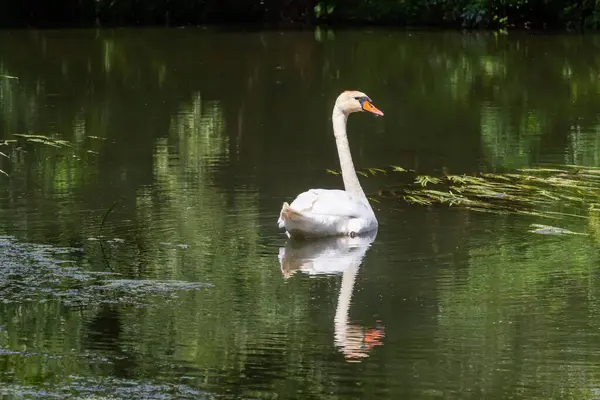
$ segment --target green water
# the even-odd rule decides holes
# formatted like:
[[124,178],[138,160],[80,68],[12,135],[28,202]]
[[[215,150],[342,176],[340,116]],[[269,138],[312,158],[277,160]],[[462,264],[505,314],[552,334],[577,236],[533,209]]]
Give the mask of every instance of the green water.
[[[399,166],[429,175],[511,172],[523,167],[571,164],[600,167],[600,36],[418,32],[380,30],[296,32],[215,31],[208,29],[0,31],[0,139],[16,141],[0,147],[0,166],[9,176],[0,176],[0,374],[0,398],[106,398],[147,399],[181,398],[418,399],[598,398],[600,385],[600,216],[583,207],[553,219],[532,215],[498,215],[445,206],[426,207],[388,200],[373,204],[381,226],[376,236],[349,244],[345,241],[289,242],[276,223],[282,202],[311,187],[341,188],[341,178],[325,171],[339,169],[330,117],[333,102],[342,89],[364,90],[386,116],[351,115],[348,130],[356,168]],[[398,174],[361,178],[365,191],[375,197],[379,189],[398,184]],[[39,134],[69,141],[64,149],[27,141],[13,134]],[[584,235],[543,235],[530,232],[532,223],[558,226]]]

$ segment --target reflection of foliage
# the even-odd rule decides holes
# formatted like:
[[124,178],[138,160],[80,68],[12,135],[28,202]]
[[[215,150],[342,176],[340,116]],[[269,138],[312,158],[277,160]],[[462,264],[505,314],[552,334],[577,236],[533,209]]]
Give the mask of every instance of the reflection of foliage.
[[[593,388],[597,386],[597,363],[590,358],[587,335],[589,324],[595,325],[600,312],[598,306],[597,255],[592,256],[585,238],[578,236],[532,240],[504,233],[504,228],[489,226],[494,235],[471,239],[467,270],[447,268],[440,272],[440,291],[437,340],[441,348],[454,350],[440,355],[442,367],[447,372],[445,379],[449,382],[465,382],[473,395],[503,388],[505,398],[516,396],[526,398],[588,398]],[[564,315],[569,315],[569,324],[564,324]],[[462,282],[457,285],[448,285],[449,282]]]
[[[102,320],[106,307],[103,297],[85,309],[85,320],[51,301],[46,308],[30,307],[26,314],[43,321],[45,315],[60,315],[73,335],[67,337],[59,326],[11,325],[5,348],[15,352],[8,357],[20,358],[19,339],[47,328],[50,340],[65,345],[46,349],[42,343],[34,343],[36,368],[31,368],[27,360],[7,367],[22,385],[13,387],[12,392],[19,393],[20,387],[31,389],[26,383],[43,381],[51,383],[45,389],[60,392],[63,381],[67,376],[96,375],[97,367],[109,371],[126,355],[128,359],[135,359],[136,374],[154,376],[164,363],[177,362],[186,365],[199,380],[193,384],[216,392],[236,381],[249,388],[242,392],[252,393],[252,377],[243,378],[263,355],[254,350],[263,348],[275,338],[285,339],[289,332],[301,332],[308,311],[309,293],[295,290],[289,284],[284,291],[278,289],[283,283],[278,275],[269,273],[275,262],[270,254],[264,254],[259,245],[256,189],[245,185],[232,193],[218,188],[214,180],[215,169],[227,161],[228,153],[222,110],[219,103],[202,101],[199,95],[192,95],[190,102],[183,102],[171,118],[168,137],[156,139],[153,162],[155,182],[154,188],[140,187],[136,193],[135,218],[124,231],[108,220],[105,235],[124,237],[120,240],[87,240],[84,245],[85,262],[92,270],[104,268],[103,261],[108,262],[111,269],[136,280],[110,280],[91,288],[115,300],[120,349],[104,349],[101,344],[82,342],[82,332],[86,332],[86,321]],[[318,382],[319,387],[329,385],[324,369],[318,361],[300,358],[277,362],[292,375],[308,374],[305,392],[322,391],[313,383]],[[179,293],[175,308],[168,294],[171,290],[186,289],[199,281],[215,284],[213,292],[191,291]],[[162,282],[149,288],[159,295],[146,294],[146,299],[150,305],[142,308],[130,299],[148,290],[148,280]],[[290,339],[289,353],[297,357],[308,339],[301,336]],[[74,291],[67,287],[70,304],[89,300],[85,291]],[[18,311],[6,306],[3,315],[11,321]],[[286,359],[286,352],[275,349],[271,357]],[[39,361],[54,357],[50,366]],[[166,284],[171,280],[180,280],[188,283]],[[133,392],[145,389],[134,384]],[[139,232],[133,238],[131,230]]]
[[600,204],[595,204],[592,209],[590,213],[589,226],[590,231],[592,232],[594,236],[596,241],[600,244]]
[[[74,126],[86,128],[88,135],[107,138],[109,142],[121,139],[113,128],[143,101],[147,112],[167,120],[179,105],[161,101],[160,92],[179,89],[178,76],[188,76],[189,96],[201,89],[205,100],[218,98],[224,93],[228,118],[237,112],[240,120],[228,124],[227,134],[230,145],[239,149],[245,167],[263,168],[259,160],[268,153],[275,163],[282,164],[285,158],[272,148],[277,142],[269,136],[278,129],[295,130],[290,124],[278,125],[289,116],[290,107],[304,106],[301,114],[311,116],[297,130],[316,130],[320,139],[330,128],[326,123],[333,96],[341,82],[353,82],[374,96],[377,104],[393,106],[394,114],[383,119],[387,132],[397,131],[403,134],[385,136],[386,147],[418,152],[420,141],[432,142],[446,151],[444,158],[463,167],[465,149],[474,151],[474,156],[483,156],[483,163],[494,168],[516,168],[535,161],[543,154],[564,154],[564,159],[552,161],[593,165],[600,147],[596,115],[599,93],[597,42],[591,37],[525,37],[517,34],[505,37],[486,35],[417,34],[392,36],[376,31],[367,35],[356,32],[336,32],[335,39],[318,43],[311,34],[284,36],[280,39],[265,34],[248,36],[242,41],[222,37],[224,46],[185,30],[176,32],[177,37],[165,44],[152,30],[141,35],[100,31],[98,39],[82,37],[85,57],[64,57],[58,52],[43,52],[44,47],[62,47],[60,36],[44,33],[37,39],[0,38],[5,54],[18,54],[21,47],[43,60],[46,71],[37,70],[32,64],[18,58],[5,58],[0,71],[8,75],[21,75],[19,80],[0,79],[3,91],[4,128],[7,133],[30,132],[49,134],[41,123],[49,115],[44,103],[48,97],[59,115],[57,130],[65,135],[63,139],[77,143]],[[267,100],[271,97],[264,84],[276,79],[288,85],[293,81],[303,82],[294,91],[293,104],[276,104],[270,109]],[[289,134],[290,146],[307,155],[307,164],[323,164],[325,150],[317,150],[306,136]],[[351,142],[369,154],[378,154],[383,142],[356,135]],[[227,80],[203,80],[195,77],[216,76],[223,73],[222,58],[198,56],[218,52],[227,49]],[[136,111],[137,129],[156,136],[158,128]],[[73,103],[62,96],[47,97],[59,93],[63,84],[62,77],[69,77],[73,90]],[[249,131],[266,130],[264,139],[252,140],[234,128],[241,123]],[[367,132],[375,127],[364,118],[354,118],[350,130]],[[314,87],[336,87],[322,101],[314,102]],[[96,105],[86,112],[69,108],[75,103]],[[258,121],[255,116],[270,113],[268,121]],[[38,75],[46,77],[43,85],[36,85]],[[188,48],[195,48],[194,56],[187,53]],[[122,91],[126,96],[110,97]],[[115,154],[124,147],[114,146]],[[565,95],[553,96],[557,91]]]
[[[356,393],[372,391],[374,399],[383,385],[363,370],[351,370],[340,379],[332,362],[330,322],[335,303],[330,297],[334,283],[298,279],[283,285],[275,264],[270,212],[279,209],[281,198],[323,178],[319,171],[336,167],[328,118],[333,99],[348,82],[369,92],[387,115],[375,124],[364,116],[351,119],[352,144],[357,165],[378,165],[395,162],[431,178],[444,158],[453,177],[480,168],[515,169],[539,163],[543,154],[559,154],[552,162],[598,165],[600,144],[597,116],[600,90],[596,39],[589,37],[502,36],[344,31],[323,35],[318,42],[310,32],[224,34],[183,30],[100,31],[66,33],[46,32],[0,34],[0,73],[20,79],[0,79],[0,112],[2,139],[12,140],[14,133],[31,132],[67,140],[74,148],[60,149],[38,143],[19,150],[11,146],[0,147],[12,160],[3,165],[12,177],[0,180],[3,227],[36,242],[83,246],[85,252],[77,260],[86,271],[110,271],[132,280],[211,282],[214,288],[180,294],[176,307],[160,298],[144,308],[118,300],[118,290],[86,309],[72,310],[58,300],[4,305],[1,319],[4,357],[2,385],[17,382],[28,390],[48,382],[62,385],[69,377],[126,374],[139,382],[173,371],[187,377],[184,383],[216,393],[236,389],[238,397],[261,397],[264,392],[319,398],[346,390],[348,379],[363,383]],[[449,362],[448,372],[461,371],[461,377],[449,376],[468,388],[474,376],[455,366],[471,354],[480,371],[501,374],[500,345],[519,340],[518,335],[493,337],[495,325],[481,322],[486,312],[502,314],[516,311],[511,299],[527,298],[534,309],[538,293],[545,311],[556,310],[554,322],[565,314],[565,293],[586,305],[578,296],[594,293],[592,286],[580,279],[563,284],[561,290],[545,289],[542,266],[521,258],[523,246],[511,245],[509,236],[495,236],[470,244],[469,254],[475,255],[468,277],[455,270],[457,284],[440,285],[440,356]],[[370,360],[386,360],[389,382],[397,382],[397,331],[386,330],[391,345],[378,348]],[[554,244],[530,247],[525,256],[557,260],[569,264],[565,249]],[[573,262],[577,272],[586,266],[582,237],[558,237],[578,252]],[[534,368],[530,355],[526,371],[517,371],[505,387],[511,387]],[[431,220],[423,229],[440,243],[445,240]],[[497,308],[485,302],[487,292],[503,296]],[[364,171],[375,185],[384,173],[374,168]],[[416,185],[413,190],[437,190],[429,178]],[[98,240],[101,220],[117,199]],[[466,338],[481,346],[477,352],[464,352],[469,345]],[[505,217],[464,213],[469,219]],[[549,319],[541,319],[541,328],[556,328]],[[561,200],[549,199],[546,205],[561,208]],[[83,387],[97,382],[72,378]],[[384,243],[373,256],[391,251]],[[590,227],[598,227],[598,218],[591,214]],[[491,229],[500,235],[508,228],[503,225]],[[495,370],[483,363],[488,352]],[[279,377],[295,376],[293,386]],[[387,172],[387,178],[412,174]],[[417,160],[397,154],[405,150]],[[419,332],[419,341],[432,332]],[[535,324],[525,332],[534,336]]]

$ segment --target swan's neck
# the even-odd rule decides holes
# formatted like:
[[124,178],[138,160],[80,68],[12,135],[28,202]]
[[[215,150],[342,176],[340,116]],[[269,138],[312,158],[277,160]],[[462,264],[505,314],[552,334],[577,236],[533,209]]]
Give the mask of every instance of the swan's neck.
[[348,345],[348,322],[349,312],[354,284],[360,263],[349,267],[343,272],[341,288],[340,288],[334,321],[335,343],[339,346],[343,348]]
[[366,200],[366,196],[361,186],[355,170],[351,155],[346,129],[347,121],[347,115],[335,108],[332,116],[334,133],[337,147],[345,190],[350,193]]

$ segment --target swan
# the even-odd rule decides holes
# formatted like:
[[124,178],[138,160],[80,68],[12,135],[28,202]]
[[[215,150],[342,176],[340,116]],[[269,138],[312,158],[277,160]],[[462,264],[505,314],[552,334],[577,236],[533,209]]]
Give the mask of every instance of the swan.
[[348,115],[352,113],[366,111],[382,117],[384,113],[376,108],[369,97],[360,91],[345,91],[338,96],[333,108],[332,119],[333,128],[345,190],[329,189],[311,189],[298,195],[291,204],[284,202],[278,220],[278,226],[285,229],[288,236],[320,237],[329,236],[348,236],[352,237],[378,229],[378,222],[371,206],[359,182],[352,159],[346,129]]

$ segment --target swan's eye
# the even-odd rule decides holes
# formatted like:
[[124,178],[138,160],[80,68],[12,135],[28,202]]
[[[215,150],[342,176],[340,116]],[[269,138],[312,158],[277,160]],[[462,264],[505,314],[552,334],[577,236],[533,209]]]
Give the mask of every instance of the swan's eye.
[[357,96],[359,97],[355,97],[353,98],[360,102],[361,106],[365,101],[372,101],[366,96]]

